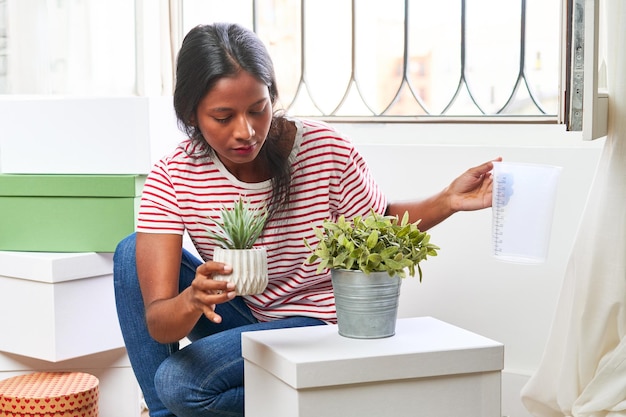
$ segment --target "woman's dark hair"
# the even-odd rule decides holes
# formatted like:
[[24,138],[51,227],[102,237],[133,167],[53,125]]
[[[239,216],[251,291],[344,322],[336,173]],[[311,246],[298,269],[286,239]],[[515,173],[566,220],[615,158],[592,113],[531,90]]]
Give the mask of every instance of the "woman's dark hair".
[[[255,77],[268,87],[271,103],[274,108],[278,97],[278,93],[272,60],[265,46],[255,33],[237,24],[217,23],[210,25],[199,25],[190,30],[184,39],[177,58],[176,81],[173,100],[179,126],[200,148],[210,152],[210,148],[194,122],[199,103],[221,78],[236,75],[243,70]],[[291,173],[289,158],[291,147],[286,145],[290,142],[284,135],[286,127],[286,121],[282,112],[274,112],[268,136],[259,154],[259,158],[264,158],[270,169],[273,192],[269,205],[270,213],[274,214],[279,207],[288,203],[290,191]]]

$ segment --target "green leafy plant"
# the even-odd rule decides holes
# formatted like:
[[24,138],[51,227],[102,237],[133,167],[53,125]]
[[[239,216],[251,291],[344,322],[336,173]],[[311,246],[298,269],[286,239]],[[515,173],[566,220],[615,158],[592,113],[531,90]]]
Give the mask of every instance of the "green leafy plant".
[[313,252],[306,261],[312,263],[320,259],[318,273],[327,268],[335,269],[359,270],[366,273],[386,271],[392,277],[396,275],[404,279],[407,268],[410,276],[415,276],[416,268],[422,282],[422,273],[420,262],[426,260],[428,256],[436,256],[439,247],[430,243],[430,235],[419,230],[418,225],[420,221],[409,223],[409,214],[405,212],[401,221],[395,216],[387,216],[381,215],[371,210],[367,217],[357,216],[351,221],[347,221],[343,215],[335,222],[328,220],[324,221],[321,228],[314,228],[316,237],[320,240],[314,249],[305,238],[305,245]]
[[209,221],[213,224],[214,228],[208,228],[207,232],[210,238],[215,239],[224,249],[250,249],[261,234],[268,217],[268,212],[265,206],[253,206],[248,202],[240,198],[231,209],[223,206],[221,213],[221,221],[217,221],[209,217]]

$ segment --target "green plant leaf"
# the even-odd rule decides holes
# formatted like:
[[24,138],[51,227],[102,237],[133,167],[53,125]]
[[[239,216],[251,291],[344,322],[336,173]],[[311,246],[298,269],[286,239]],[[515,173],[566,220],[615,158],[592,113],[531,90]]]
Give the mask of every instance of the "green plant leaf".
[[366,244],[366,246],[370,249],[375,247],[378,242],[378,239],[379,233],[377,230],[373,230],[367,237]]
[[[206,218],[214,226],[206,229],[209,237],[215,240],[222,246],[229,249],[250,249],[262,233],[269,214],[265,207],[254,207],[242,198],[240,198],[231,209],[223,206],[220,212],[221,220],[217,221],[210,217]],[[319,237],[321,241],[324,237],[324,232],[320,231]]]
[[324,270],[328,267],[363,271],[367,274],[377,271],[385,271],[391,276],[397,276],[405,277],[408,271],[409,275],[414,276],[417,270],[421,277],[421,269],[419,263],[425,260],[430,256],[436,256],[439,247],[430,243],[430,235],[419,230],[418,225],[420,221],[410,223],[408,212],[405,212],[400,222],[396,216],[383,216],[370,209],[370,214],[364,217],[358,216],[349,221],[344,216],[340,216],[336,222],[329,220],[324,221],[321,228],[315,228],[315,235],[318,240],[316,247],[312,248],[306,243],[308,248],[315,254],[317,258],[309,257],[310,262],[320,262],[319,271]]

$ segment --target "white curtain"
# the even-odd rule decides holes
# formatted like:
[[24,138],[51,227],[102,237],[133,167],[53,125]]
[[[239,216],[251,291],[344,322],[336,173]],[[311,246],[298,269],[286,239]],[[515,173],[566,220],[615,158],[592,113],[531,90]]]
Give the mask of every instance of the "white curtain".
[[11,94],[53,94],[99,96],[124,96],[133,95],[150,96],[171,95],[175,54],[181,43],[181,0],[118,0],[96,1],[72,0],[7,0],[9,56],[7,74],[7,92]]
[[622,0],[605,0],[601,3],[608,35],[606,41],[607,83],[609,94],[609,129],[602,156],[566,273],[550,336],[539,369],[522,390],[522,400],[527,409],[536,417],[607,417],[626,416],[626,2]]
[[175,62],[177,52],[182,42],[182,31],[181,0],[135,0],[136,50],[136,94],[142,96],[150,96],[171,95],[173,91]]

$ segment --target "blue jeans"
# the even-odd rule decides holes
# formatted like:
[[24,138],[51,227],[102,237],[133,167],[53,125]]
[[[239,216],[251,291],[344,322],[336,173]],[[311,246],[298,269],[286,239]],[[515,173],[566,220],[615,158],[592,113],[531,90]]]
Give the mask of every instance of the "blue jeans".
[[[188,337],[192,343],[180,350],[178,343],[168,344],[158,343],[149,335],[145,319],[145,311],[137,276],[135,256],[135,234],[120,241],[114,256],[114,282],[117,312],[125,344],[132,367],[142,391],[152,417],[179,417],[244,416],[243,359],[241,355],[241,332],[250,331],[319,325],[325,323],[316,319],[304,317],[294,317],[268,322],[258,322],[251,313],[242,297],[237,297],[230,302],[217,305],[216,310],[223,318],[222,323],[216,324],[202,316]],[[189,286],[194,278],[196,269],[202,262],[183,249],[179,283],[180,291]]]

